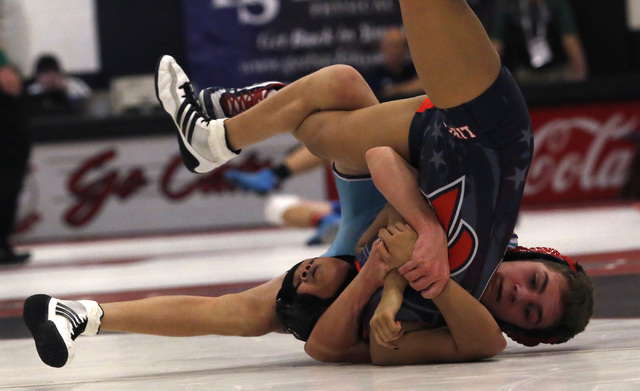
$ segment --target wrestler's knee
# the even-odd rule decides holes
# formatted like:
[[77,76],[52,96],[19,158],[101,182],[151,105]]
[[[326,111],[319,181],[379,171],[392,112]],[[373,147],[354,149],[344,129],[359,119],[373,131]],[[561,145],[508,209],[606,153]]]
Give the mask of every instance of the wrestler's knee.
[[327,102],[329,107],[354,107],[355,102],[360,102],[364,94],[370,94],[370,88],[360,73],[354,68],[348,65],[341,64],[337,64],[323,68],[323,73],[321,81],[323,88],[331,102]]
[[362,76],[356,69],[349,65],[343,64],[335,64],[325,68],[328,74],[328,80],[334,85],[339,85],[337,86],[345,85],[349,86],[355,84],[353,83],[358,83],[362,80]]
[[297,139],[302,142],[313,155],[326,160],[333,160],[334,156],[330,153],[335,147],[333,141],[330,137],[326,137],[323,124],[319,124],[314,127],[315,131],[299,132],[301,133],[294,134]]

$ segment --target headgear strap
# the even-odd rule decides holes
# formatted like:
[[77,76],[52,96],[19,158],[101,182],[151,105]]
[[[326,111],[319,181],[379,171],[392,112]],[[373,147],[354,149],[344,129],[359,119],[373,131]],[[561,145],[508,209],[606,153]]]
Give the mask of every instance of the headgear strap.
[[[548,247],[532,247],[530,248],[519,246],[507,251],[507,255],[514,254],[519,254],[518,259],[530,259],[538,257],[547,260],[568,266],[572,271],[584,273],[584,269],[575,261],[569,257],[561,254],[558,250]],[[527,254],[524,257],[519,256]]]

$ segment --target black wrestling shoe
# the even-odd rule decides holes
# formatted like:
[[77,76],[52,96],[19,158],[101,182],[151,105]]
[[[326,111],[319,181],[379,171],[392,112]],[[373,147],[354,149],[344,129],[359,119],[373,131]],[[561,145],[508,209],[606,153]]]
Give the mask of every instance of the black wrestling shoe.
[[37,351],[42,361],[49,366],[59,368],[70,362],[74,356],[74,341],[80,334],[93,335],[98,333],[103,312],[96,301],[80,301],[60,300],[44,294],[37,294],[26,299],[23,310],[23,319],[34,339]]
[[155,83],[156,95],[163,108],[172,118],[177,128],[179,146],[184,164],[190,171],[198,173],[206,173],[220,166],[238,154],[227,147],[225,136],[224,118],[206,118],[193,93],[193,88],[187,76],[182,69],[171,56],[165,55],[158,62],[155,77]]

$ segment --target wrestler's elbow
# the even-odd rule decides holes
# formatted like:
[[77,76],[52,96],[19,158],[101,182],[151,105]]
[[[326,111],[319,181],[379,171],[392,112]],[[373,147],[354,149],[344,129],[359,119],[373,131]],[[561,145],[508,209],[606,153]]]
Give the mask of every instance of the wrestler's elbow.
[[325,362],[337,362],[341,360],[342,353],[331,349],[316,342],[312,341],[307,341],[304,346],[305,352],[312,358],[318,361]]
[[388,158],[395,153],[394,149],[389,146],[379,146],[368,149],[365,154],[365,158],[368,163],[376,162],[377,161]]
[[507,340],[501,335],[485,340],[481,343],[460,352],[461,361],[476,361],[493,357],[501,353],[507,347]]

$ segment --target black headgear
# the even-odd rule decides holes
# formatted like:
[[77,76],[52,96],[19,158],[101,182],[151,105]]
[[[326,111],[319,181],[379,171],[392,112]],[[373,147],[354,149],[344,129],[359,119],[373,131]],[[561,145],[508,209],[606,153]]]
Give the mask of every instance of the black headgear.
[[[541,259],[563,265],[569,267],[573,272],[585,273],[583,268],[577,262],[570,258],[561,254],[560,252],[552,248],[546,247],[537,247],[533,248],[517,247],[516,248],[508,250],[503,259],[504,262],[526,260]],[[571,337],[560,335],[556,332],[547,330],[533,330],[525,329],[497,319],[497,321],[502,331],[515,341],[526,346],[535,346],[541,343],[550,344],[557,344],[567,342]]]
[[295,272],[302,262],[293,266],[286,274],[276,300],[276,312],[279,316],[286,331],[291,333],[296,338],[303,341],[307,340],[313,328],[320,317],[323,313],[355,277],[358,274],[355,266],[355,257],[347,255],[333,257],[343,260],[352,266],[349,270],[344,283],[337,291],[334,296],[328,299],[321,299],[312,295],[306,294],[298,294],[293,285],[293,279]]

